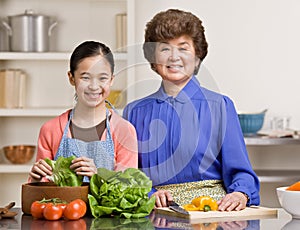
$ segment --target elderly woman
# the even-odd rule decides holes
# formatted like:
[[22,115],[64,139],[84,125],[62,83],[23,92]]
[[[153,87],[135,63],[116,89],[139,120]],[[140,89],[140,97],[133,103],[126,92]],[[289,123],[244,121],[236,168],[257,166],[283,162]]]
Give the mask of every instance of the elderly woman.
[[208,195],[217,200],[221,211],[240,210],[247,206],[259,204],[259,181],[250,164],[238,118],[233,102],[230,98],[202,87],[195,76],[198,72],[201,64],[207,54],[207,44],[202,23],[199,18],[189,12],[173,9],[158,13],[146,26],[145,41],[143,47],[145,57],[149,62],[153,71],[160,75],[162,79],[161,87],[155,93],[127,105],[124,111],[124,116],[136,127],[139,144],[139,166],[153,181],[153,194],[156,198],[156,207],[167,206],[168,201],[173,200],[180,204],[190,203],[193,198],[202,195]]

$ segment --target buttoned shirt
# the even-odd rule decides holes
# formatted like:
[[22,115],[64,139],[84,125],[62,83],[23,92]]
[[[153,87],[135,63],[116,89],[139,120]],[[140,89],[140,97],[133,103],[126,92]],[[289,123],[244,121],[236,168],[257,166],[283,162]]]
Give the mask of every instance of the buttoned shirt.
[[124,118],[130,121],[135,127],[137,132],[139,157],[138,158],[139,168],[149,176],[153,183],[153,186],[197,181],[204,180],[223,180],[225,189],[227,193],[238,191],[243,192],[249,196],[249,204],[259,205],[259,182],[249,160],[243,136],[236,111],[232,100],[226,96],[209,90],[201,86],[194,75],[187,84],[179,93],[175,98],[166,94],[162,84],[157,92],[146,97],[128,104],[124,110]]

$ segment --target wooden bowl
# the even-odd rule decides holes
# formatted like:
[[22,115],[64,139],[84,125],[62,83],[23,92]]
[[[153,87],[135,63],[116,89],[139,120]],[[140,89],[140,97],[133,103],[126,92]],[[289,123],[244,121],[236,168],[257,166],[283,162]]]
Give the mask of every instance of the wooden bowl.
[[12,146],[7,146],[3,147],[3,150],[6,157],[11,163],[16,164],[24,164],[30,161],[34,155],[36,147],[37,146],[31,145],[10,145]]
[[88,201],[89,183],[85,183],[81,186],[62,186],[64,187],[57,186],[52,182],[39,182],[35,183],[28,183],[22,185],[22,193],[21,197],[22,209],[23,213],[31,215],[30,208],[31,210],[31,205],[34,201],[38,201],[44,199],[59,198],[68,202],[70,202],[76,199],[81,199],[87,203]]

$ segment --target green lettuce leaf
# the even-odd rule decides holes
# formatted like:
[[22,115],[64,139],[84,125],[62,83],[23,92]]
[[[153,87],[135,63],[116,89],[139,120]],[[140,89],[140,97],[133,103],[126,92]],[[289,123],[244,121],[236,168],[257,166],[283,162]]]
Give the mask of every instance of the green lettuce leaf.
[[75,171],[70,169],[71,161],[77,157],[73,156],[71,157],[66,157],[68,158],[62,157],[57,157],[59,158],[55,161],[48,158],[45,158],[46,163],[50,165],[52,167],[53,173],[52,175],[54,183],[59,186],[81,186],[83,182],[83,176],[78,176],[75,172]]
[[90,193],[88,197],[91,211],[93,216],[97,218],[106,215],[110,215],[128,218],[137,218],[144,217],[150,214],[155,204],[155,197],[148,199],[148,194],[151,190],[152,186],[152,182],[143,172],[138,169],[132,168],[127,168],[124,172],[118,171],[118,172],[109,170],[104,168],[99,168],[97,174],[93,175],[90,181]]

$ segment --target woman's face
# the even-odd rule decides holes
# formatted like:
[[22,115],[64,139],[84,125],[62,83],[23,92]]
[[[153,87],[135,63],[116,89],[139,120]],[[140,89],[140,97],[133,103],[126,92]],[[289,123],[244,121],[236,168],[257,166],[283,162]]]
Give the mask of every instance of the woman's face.
[[195,52],[194,45],[192,39],[188,36],[185,35],[165,42],[161,42],[156,45],[155,56],[156,63],[155,65],[156,71],[160,74],[163,79],[171,82],[179,86],[185,84],[190,78],[193,75],[196,65],[197,67],[200,61],[198,57],[196,57]]
[[110,88],[113,82],[114,77],[112,74],[109,62],[104,58],[100,55],[98,56],[85,58],[79,63],[73,77],[69,72],[69,79],[71,84],[75,86],[75,88],[78,99],[77,103],[90,107],[95,107],[103,103],[108,96],[110,92]]

